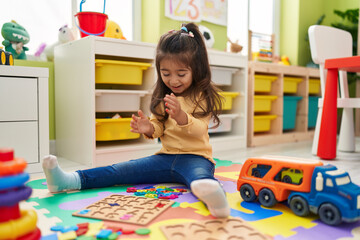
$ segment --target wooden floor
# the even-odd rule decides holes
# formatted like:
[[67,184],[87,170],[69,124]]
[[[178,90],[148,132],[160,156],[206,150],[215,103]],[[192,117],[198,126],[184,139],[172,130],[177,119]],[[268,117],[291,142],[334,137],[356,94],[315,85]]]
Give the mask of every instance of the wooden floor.
[[[277,144],[266,146],[256,147],[236,150],[232,151],[214,152],[213,156],[222,160],[229,160],[238,163],[243,163],[247,158],[252,157],[267,155],[275,155],[297,157],[311,159],[319,159],[319,158],[311,154],[312,141],[303,141],[295,143]],[[360,185],[360,138],[356,138],[356,143],[357,151],[354,153],[344,153],[338,152],[337,158],[333,160],[321,160],[326,164],[332,164],[343,170],[348,171],[353,182]],[[65,159],[59,158],[59,163],[62,169],[66,171],[75,171],[81,169],[86,169],[87,167],[71,161]],[[45,176],[41,173],[36,174],[32,174],[31,176],[36,178]]]

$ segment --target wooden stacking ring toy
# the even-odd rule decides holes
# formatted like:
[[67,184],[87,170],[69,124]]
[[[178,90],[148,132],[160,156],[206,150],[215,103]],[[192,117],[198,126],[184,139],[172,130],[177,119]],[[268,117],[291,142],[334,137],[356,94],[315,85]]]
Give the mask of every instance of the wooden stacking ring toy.
[[11,220],[7,222],[0,223],[0,240],[11,239],[16,239],[18,238],[26,235],[33,232],[36,228],[37,219],[37,215],[35,211],[33,210],[21,210],[21,217],[17,219]]
[[41,232],[39,228],[36,228],[34,231],[24,236],[18,238],[15,240],[37,240],[41,239]]
[[15,174],[22,173],[26,167],[27,163],[23,158],[14,158],[13,160],[9,161],[0,161],[0,176],[3,176]]
[[23,200],[27,200],[31,194],[32,193],[32,189],[31,188],[26,186],[22,186],[22,187],[15,189],[10,190],[6,192],[0,194],[0,207],[8,206],[12,206]]
[[16,174],[24,172],[23,171],[26,167],[27,163],[24,159],[20,158],[14,158],[14,150],[10,148],[1,148],[0,151],[0,177],[3,176]]
[[4,162],[13,160],[14,158],[14,150],[10,148],[1,148],[0,151],[0,162]]
[[4,190],[12,188],[24,186],[25,182],[29,180],[29,174],[27,173],[20,173],[22,174],[8,176],[4,177],[1,177],[0,186],[0,190]]

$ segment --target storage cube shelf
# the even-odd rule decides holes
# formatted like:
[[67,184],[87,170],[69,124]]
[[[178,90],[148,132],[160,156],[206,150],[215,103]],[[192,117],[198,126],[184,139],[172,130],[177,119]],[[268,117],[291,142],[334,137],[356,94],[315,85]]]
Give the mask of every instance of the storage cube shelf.
[[271,127],[271,121],[277,118],[277,116],[275,115],[261,115],[257,116],[254,116],[254,131],[255,133],[262,132],[266,132],[270,131]]
[[[314,134],[314,130],[308,127],[308,122],[312,116],[309,109],[310,105],[310,100],[309,96],[310,90],[310,79],[314,80],[319,78],[319,69],[291,66],[286,66],[275,63],[249,62],[248,89],[248,146],[252,147],[257,146],[305,140],[311,140]],[[271,100],[271,107],[269,110],[269,103],[259,103],[258,95],[264,98],[269,98],[276,95],[276,100]],[[259,91],[259,80],[268,80],[266,91]],[[269,120],[267,116],[277,116]]]
[[224,98],[223,104],[222,106],[222,110],[231,110],[233,105],[233,102],[234,98],[238,96],[240,94],[237,92],[220,92],[220,96],[221,94]]
[[[130,132],[130,120],[128,116],[140,109],[148,116],[150,116],[149,104],[151,91],[157,79],[154,64],[154,59],[156,48],[156,44],[129,41],[111,38],[89,36],[58,46],[55,50],[55,79],[56,141],[56,151],[59,156],[91,167],[102,166],[152,155],[160,149],[161,145],[158,140],[149,140],[140,135]],[[215,158],[217,152],[246,147],[247,120],[246,116],[247,108],[247,58],[238,54],[208,50],[208,54],[212,73],[212,79],[225,93],[227,99],[225,104],[226,114],[234,114],[238,117],[223,116],[223,123],[217,130],[216,134],[211,133],[210,140]],[[114,114],[118,113],[124,118],[118,119],[103,119]]]
[[308,127],[311,128],[315,128],[316,124],[317,117],[318,113],[318,100],[321,98],[318,96],[309,96],[309,101],[308,114],[309,112],[308,119]]
[[221,86],[231,86],[232,82],[232,75],[238,70],[235,68],[230,68],[218,67],[212,66],[211,68],[212,80],[216,85]]
[[277,96],[258,95],[255,95],[254,98],[254,112],[258,113],[259,112],[270,112],[271,110],[272,103],[276,98],[277,100]]
[[96,119],[96,141],[108,141],[121,140],[136,139],[140,137],[140,134],[136,133],[132,133],[130,130],[130,124],[131,118],[119,118],[117,119]]
[[314,95],[316,95],[320,94],[320,79],[309,79],[309,94]]
[[221,123],[217,128],[211,128],[214,126],[212,120],[210,121],[208,133],[215,133],[230,132],[232,129],[232,124],[233,120],[239,117],[239,114],[221,114],[219,116]]
[[97,59],[95,61],[96,70],[95,75],[95,83],[116,84],[141,85],[143,77],[143,71],[152,65],[148,63],[137,62],[125,61],[107,60]]
[[284,96],[283,99],[284,103],[283,104],[283,130],[292,130],[295,128],[297,111],[298,103],[302,98],[301,96]]
[[271,86],[273,81],[274,82],[277,78],[277,76],[267,75],[263,75],[255,74],[254,77],[254,92],[258,92],[256,93],[262,92],[267,93],[271,91]]
[[285,77],[285,76],[283,77],[284,81],[283,85],[284,93],[296,93],[297,91],[297,87],[299,83],[303,81],[303,79],[298,77]]
[[95,90],[96,102],[96,112],[135,112],[140,109],[140,98],[144,96],[149,93],[149,91],[125,90]]

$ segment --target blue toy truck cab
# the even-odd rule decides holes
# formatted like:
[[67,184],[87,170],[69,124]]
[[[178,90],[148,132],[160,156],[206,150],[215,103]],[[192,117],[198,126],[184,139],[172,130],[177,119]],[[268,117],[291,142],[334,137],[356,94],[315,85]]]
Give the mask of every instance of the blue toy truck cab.
[[329,225],[339,225],[342,221],[351,222],[360,219],[360,187],[357,185],[351,182],[349,175],[347,172],[338,169],[332,165],[328,165],[324,166],[319,166],[315,168],[312,177],[310,192],[291,192],[288,198],[288,202],[291,209],[297,216],[306,216],[311,212],[318,215],[323,222]]

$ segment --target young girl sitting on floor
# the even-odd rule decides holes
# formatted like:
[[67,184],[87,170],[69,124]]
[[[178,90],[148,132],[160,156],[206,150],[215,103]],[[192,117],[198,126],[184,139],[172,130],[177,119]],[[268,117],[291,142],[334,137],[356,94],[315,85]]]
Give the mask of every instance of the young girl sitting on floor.
[[212,148],[209,142],[208,126],[211,118],[219,125],[218,115],[221,110],[221,98],[211,81],[211,75],[206,47],[202,36],[195,24],[190,23],[185,25],[178,31],[173,30],[161,36],[156,51],[156,68],[158,77],[151,101],[150,108],[152,113],[150,119],[139,109],[138,116],[133,115],[131,123],[132,132],[143,134],[147,139],[161,138],[162,149],[154,155],[134,160],[119,163],[109,166],[77,171],[70,173],[63,172],[58,165],[56,157],[51,155],[44,158],[43,167],[46,176],[49,192],[55,192],[69,190],[107,187],[122,184],[168,183],[173,182],[184,184],[191,189],[193,194],[206,204],[211,214],[216,217],[227,217],[231,212],[224,192],[220,184],[214,177],[214,171],[215,163],[212,157]]

